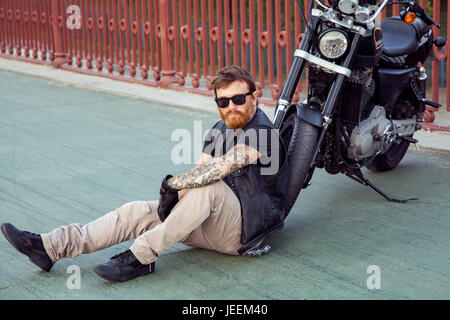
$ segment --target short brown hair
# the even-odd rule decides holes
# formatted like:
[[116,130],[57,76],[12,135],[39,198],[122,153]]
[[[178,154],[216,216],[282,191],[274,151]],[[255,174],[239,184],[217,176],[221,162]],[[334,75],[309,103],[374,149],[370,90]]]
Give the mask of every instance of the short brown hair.
[[210,84],[216,95],[217,95],[217,89],[223,88],[228,86],[233,82],[238,81],[242,81],[247,83],[250,92],[256,91],[256,87],[255,80],[249,72],[243,68],[238,66],[229,66],[221,69],[213,78],[210,83]]

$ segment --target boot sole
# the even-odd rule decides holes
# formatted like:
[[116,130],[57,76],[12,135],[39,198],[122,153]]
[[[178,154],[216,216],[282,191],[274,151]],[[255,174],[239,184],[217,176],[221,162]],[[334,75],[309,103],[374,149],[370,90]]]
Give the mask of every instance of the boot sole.
[[125,277],[116,277],[108,275],[102,272],[96,268],[94,268],[94,272],[98,275],[104,279],[105,279],[112,283],[119,283],[128,281],[138,277],[147,275],[152,273],[156,270],[155,269],[154,265],[146,268],[141,268],[137,270],[133,273]]
[[10,237],[7,228],[8,225],[11,225],[14,229],[15,227],[10,224],[2,224],[0,228],[3,234],[6,239],[14,249],[15,249],[22,254],[28,257],[31,262],[36,265],[44,271],[48,273],[53,265],[49,268],[45,268],[40,265],[40,259],[36,259],[29,256],[27,253],[31,253],[33,253],[29,251],[26,253],[25,251],[16,246],[14,242]]

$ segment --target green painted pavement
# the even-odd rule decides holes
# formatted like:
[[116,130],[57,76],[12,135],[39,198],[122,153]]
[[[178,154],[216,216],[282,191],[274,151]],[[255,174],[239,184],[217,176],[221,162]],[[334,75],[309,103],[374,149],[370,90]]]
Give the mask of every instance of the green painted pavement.
[[[373,191],[341,175],[332,176],[318,169],[310,187],[302,192],[283,229],[266,239],[273,248],[269,255],[258,258],[236,257],[205,250],[189,248],[180,244],[166,251],[156,263],[157,273],[125,283],[111,285],[93,273],[93,267],[130,246],[131,241],[91,254],[57,262],[50,273],[43,272],[10,246],[4,238],[0,237],[0,299],[450,299],[450,156],[409,151],[399,167],[392,172],[377,174],[366,171],[367,177],[392,196],[400,198],[420,197],[419,201],[406,204],[389,203]],[[206,131],[217,119],[217,115],[151,103],[67,86],[11,73],[0,72],[0,220],[37,233],[47,232],[58,226],[75,222],[86,223],[118,207],[127,201],[157,198],[161,179],[166,173],[179,174],[190,165],[175,165],[171,160],[171,150],[179,143],[170,139],[175,129],[186,129],[193,133],[195,121],[202,121],[202,130]],[[66,272],[71,265],[79,265],[81,272],[81,289],[68,289],[67,282],[73,274]],[[379,266],[381,289],[367,289],[367,279],[374,274],[366,272],[371,265]]]

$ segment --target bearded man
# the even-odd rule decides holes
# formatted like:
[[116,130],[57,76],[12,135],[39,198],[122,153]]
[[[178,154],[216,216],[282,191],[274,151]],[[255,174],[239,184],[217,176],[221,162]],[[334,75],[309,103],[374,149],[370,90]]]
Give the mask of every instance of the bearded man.
[[258,256],[269,252],[270,246],[261,246],[262,241],[269,233],[282,227],[285,214],[283,186],[287,178],[286,151],[272,123],[258,106],[255,81],[251,75],[243,68],[233,66],[222,68],[211,81],[215,94],[215,100],[222,120],[216,123],[206,136],[200,160],[193,168],[177,176],[167,175],[162,181],[159,200],[129,202],[97,219],[86,224],[75,223],[57,228],[47,234],[38,234],[19,230],[9,223],[1,224],[1,230],[10,244],[43,270],[50,271],[54,263],[60,259],[94,252],[131,239],[135,239],[130,248],[93,269],[98,275],[111,282],[122,282],[155,272],[155,262],[163,251],[179,242],[192,247],[208,249],[231,255]]

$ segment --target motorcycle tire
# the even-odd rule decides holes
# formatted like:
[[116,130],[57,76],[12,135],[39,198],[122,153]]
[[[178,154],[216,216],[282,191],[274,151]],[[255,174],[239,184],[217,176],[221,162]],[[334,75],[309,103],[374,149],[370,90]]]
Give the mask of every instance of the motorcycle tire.
[[373,161],[369,164],[366,167],[372,171],[377,172],[381,172],[388,171],[394,169],[398,165],[405,155],[409,147],[410,141],[403,141],[398,144],[393,144],[385,153],[375,157]]
[[287,192],[286,197],[286,218],[296,201],[309,172],[309,168],[318,142],[318,128],[306,122],[293,113],[282,123],[280,130],[280,135],[286,147],[287,153],[287,157],[290,173],[290,178],[286,188]]

